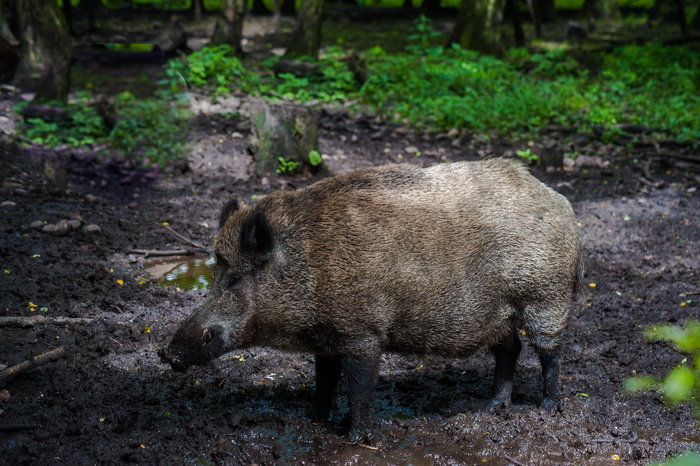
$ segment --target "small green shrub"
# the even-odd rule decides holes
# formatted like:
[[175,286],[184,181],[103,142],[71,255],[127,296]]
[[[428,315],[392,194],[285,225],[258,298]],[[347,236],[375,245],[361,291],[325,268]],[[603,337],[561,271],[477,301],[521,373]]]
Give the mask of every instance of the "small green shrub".
[[535,163],[538,161],[539,157],[536,153],[532,153],[531,149],[527,148],[529,149],[517,150],[516,151],[516,155],[520,158],[524,159],[530,163]]
[[625,380],[624,389],[629,393],[652,390],[660,392],[664,397],[670,406],[674,407],[682,403],[689,403],[697,419],[700,420],[700,322],[691,318],[686,323],[685,328],[673,325],[661,325],[648,327],[644,332],[645,337],[651,340],[658,340],[671,342],[677,351],[688,355],[662,379],[654,376],[644,375],[631,377]]
[[286,160],[282,157],[278,157],[278,167],[276,171],[279,174],[288,174],[293,172],[299,167],[299,162],[291,160]]
[[406,48],[407,52],[419,55],[436,53],[435,43],[442,35],[432,27],[432,20],[431,20],[422,14],[413,21],[417,32],[406,37],[409,44]]
[[189,109],[181,105],[176,101],[172,103],[161,99],[137,99],[132,94],[125,92],[115,97],[114,102],[117,112],[120,117],[108,137],[111,146],[127,157],[157,163],[162,166],[183,156],[186,148],[186,136],[188,132],[190,114]]
[[[19,125],[18,130],[21,135],[33,143],[53,147],[65,145],[75,147],[97,144],[103,144],[120,156],[163,166],[169,161],[176,160],[184,155],[190,112],[179,100],[172,101],[160,98],[138,99],[126,92],[115,97],[111,102],[116,124],[111,130],[105,126],[104,119],[98,114],[96,100],[90,93],[81,93],[75,101],[67,106],[67,118],[50,123],[39,118],[31,118]],[[16,111],[21,113],[22,107],[27,104],[17,105]]]
[[[39,118],[30,118],[20,124],[18,128],[21,135],[33,143],[53,147],[65,145],[75,147],[97,143],[105,134],[106,128],[101,117],[99,116],[95,105],[90,105],[89,95],[83,93],[74,104],[67,106],[67,118],[49,122]],[[15,111],[20,114],[29,102],[22,102],[15,107]],[[64,106],[55,102],[49,104],[58,107]]]

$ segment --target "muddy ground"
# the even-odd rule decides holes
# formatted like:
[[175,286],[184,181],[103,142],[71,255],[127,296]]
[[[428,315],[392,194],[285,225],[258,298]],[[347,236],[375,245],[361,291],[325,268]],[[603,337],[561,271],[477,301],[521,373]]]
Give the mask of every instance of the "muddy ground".
[[[100,163],[88,158],[65,158],[66,183],[49,181],[43,173],[55,165],[3,138],[0,151],[0,316],[45,316],[48,320],[26,327],[0,326],[0,364],[8,367],[55,348],[66,348],[65,356],[7,381],[0,391],[0,464],[400,464],[642,464],[698,447],[700,437],[688,406],[668,410],[659,394],[624,395],[621,382],[637,372],[662,376],[684,358],[666,344],[644,340],[641,330],[654,323],[681,323],[700,314],[700,177],[696,171],[659,162],[643,165],[654,150],[578,138],[575,149],[588,156],[566,170],[533,169],[534,174],[570,199],[579,218],[588,265],[584,294],[572,304],[562,361],[562,412],[550,413],[538,408],[542,392],[538,359],[527,344],[519,360],[512,412],[495,414],[486,409],[493,370],[493,357],[485,350],[466,360],[389,354],[383,356],[375,404],[376,450],[346,443],[344,424],[348,401],[341,390],[329,425],[318,425],[305,416],[314,388],[312,356],[255,348],[230,354],[207,366],[176,374],[155,355],[177,326],[203,300],[204,292],[159,286],[146,272],[144,257],[133,250],[193,249],[192,245],[165,228],[164,223],[189,240],[211,246],[219,209],[232,195],[247,202],[274,189],[288,189],[358,167],[386,163],[436,164],[510,153],[524,146],[455,135],[414,134],[410,129],[336,111],[320,113],[320,148],[330,169],[321,175],[288,177],[254,174],[245,146],[249,131],[241,121],[223,117],[241,102],[233,100],[214,108],[198,100],[188,172],[153,176],[153,171],[137,171],[123,162]],[[61,236],[41,232],[30,225],[36,221],[54,224],[64,219],[79,220],[80,228]],[[562,141],[570,135],[551,134],[547,143]],[[57,323],[55,317],[89,318]],[[686,150],[670,145],[663,150],[680,153]],[[99,231],[84,232],[85,225],[97,225]]]

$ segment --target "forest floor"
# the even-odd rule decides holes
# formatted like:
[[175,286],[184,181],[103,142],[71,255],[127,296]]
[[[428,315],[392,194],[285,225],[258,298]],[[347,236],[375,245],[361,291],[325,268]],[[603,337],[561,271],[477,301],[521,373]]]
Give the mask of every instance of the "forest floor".
[[[160,177],[117,161],[108,163],[72,157],[57,167],[66,170],[65,182],[49,182],[43,173],[57,165],[2,137],[0,157],[0,316],[46,317],[25,327],[0,326],[0,365],[11,366],[57,348],[65,348],[65,356],[9,380],[0,387],[0,464],[417,464],[641,464],[700,447],[700,435],[687,405],[670,410],[657,393],[626,395],[622,389],[623,380],[635,374],[664,375],[685,357],[666,344],[645,340],[643,328],[658,323],[681,324],[700,313],[700,176],[622,145],[580,140],[578,149],[586,155],[565,170],[532,169],[534,175],[567,197],[578,215],[587,263],[584,294],[572,303],[568,327],[563,337],[561,413],[540,410],[541,385],[538,359],[527,342],[518,363],[512,411],[492,414],[487,409],[494,360],[487,349],[466,360],[384,354],[374,404],[376,443],[372,449],[347,443],[342,425],[348,402],[342,389],[329,425],[313,423],[305,414],[314,389],[313,356],[255,348],[229,354],[209,364],[176,374],[155,353],[205,297],[205,292],[160,286],[145,270],[152,262],[133,250],[193,249],[191,244],[170,232],[163,224],[190,240],[211,247],[220,208],[234,195],[248,203],[272,190],[298,187],[324,177],[365,166],[396,162],[429,165],[513,153],[513,144],[414,132],[370,118],[331,111],[319,114],[320,146],[329,170],[319,175],[256,175],[246,151],[247,125],[224,116],[241,103],[234,100],[215,108],[200,101],[191,139],[190,170]],[[82,227],[59,236],[31,227],[35,220],[53,225],[64,219],[78,220]],[[84,231],[84,225],[97,225],[100,231]]]

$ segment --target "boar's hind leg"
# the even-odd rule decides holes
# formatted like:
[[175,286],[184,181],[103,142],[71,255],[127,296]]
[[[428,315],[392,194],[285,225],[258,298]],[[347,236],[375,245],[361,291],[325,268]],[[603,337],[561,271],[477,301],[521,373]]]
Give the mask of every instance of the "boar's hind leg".
[[314,403],[313,416],[318,419],[324,421],[328,419],[334,398],[335,390],[341,374],[342,363],[340,357],[316,354],[315,359],[316,387]]
[[357,443],[370,443],[372,439],[371,433],[372,421],[371,413],[373,394],[378,375],[379,357],[379,348],[374,349],[366,348],[353,354],[344,355],[342,359],[343,374],[347,387],[352,420],[349,436],[351,441]]
[[559,354],[560,352],[559,347],[549,350],[539,350],[539,355],[542,369],[543,383],[543,392],[544,396],[541,407],[549,411],[553,411],[558,407],[559,397],[559,381],[560,367]]
[[490,348],[495,357],[496,363],[493,385],[493,397],[490,404],[490,410],[501,409],[509,409],[511,405],[511,398],[514,372],[517,359],[521,350],[521,344],[517,334],[514,330],[504,341]]
[[560,347],[560,337],[565,327],[568,311],[568,305],[564,306],[550,305],[552,306],[526,306],[524,313],[525,317],[525,326],[531,342],[538,352],[541,365],[543,382],[543,395],[542,408],[551,411],[558,407],[559,399]]

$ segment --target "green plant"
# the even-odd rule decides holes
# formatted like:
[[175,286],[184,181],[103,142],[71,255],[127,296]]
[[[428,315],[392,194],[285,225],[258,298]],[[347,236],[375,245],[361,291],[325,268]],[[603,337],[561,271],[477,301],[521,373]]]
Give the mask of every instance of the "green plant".
[[310,165],[315,167],[320,165],[324,162],[323,161],[321,154],[316,150],[311,150],[308,155],[308,160]]
[[406,37],[409,44],[406,48],[410,53],[418,54],[418,55],[435,53],[438,51],[432,48],[433,44],[437,38],[441,37],[440,33],[434,30],[431,20],[422,14],[414,20],[416,32]]
[[176,160],[183,156],[186,146],[186,141],[184,137],[188,131],[189,109],[185,107],[178,101],[171,102],[160,99],[136,99],[131,93],[125,92],[115,97],[114,104],[120,118],[108,137],[111,146],[121,152],[124,156],[147,162],[156,162],[162,167],[169,161]]
[[686,323],[685,328],[673,325],[661,325],[648,327],[644,332],[645,337],[651,340],[658,340],[671,342],[677,351],[688,355],[662,379],[654,376],[644,375],[631,377],[625,380],[624,389],[629,393],[653,390],[662,393],[670,406],[674,407],[682,403],[689,403],[697,419],[700,420],[700,322],[694,319],[689,319]]
[[299,167],[299,162],[291,160],[286,160],[282,157],[278,157],[278,167],[276,171],[279,174],[288,174],[293,172]]
[[249,93],[257,93],[260,89],[260,81],[258,75],[245,69],[240,61],[235,55],[233,48],[228,43],[216,46],[206,47],[190,55],[185,59],[172,60],[167,63],[165,68],[166,80],[173,88],[180,89],[182,79],[191,86],[210,89],[214,94],[233,92],[238,90]]
[[[72,147],[77,147],[98,144],[105,145],[119,156],[149,163],[156,162],[163,167],[167,162],[180,158],[184,153],[186,145],[185,137],[188,128],[187,121],[190,116],[189,110],[178,100],[171,101],[160,97],[145,99],[138,99],[126,92],[116,96],[106,110],[117,122],[111,129],[106,126],[103,118],[96,108],[105,103],[97,101],[90,93],[79,94],[74,102],[65,107],[67,116],[51,123],[39,118],[31,118],[19,125],[18,129],[21,135],[33,143],[54,147],[65,145]],[[23,105],[17,105],[16,111],[21,112]]]
[[[46,121],[41,118],[29,118],[19,125],[20,134],[33,143],[53,147],[64,145],[76,147],[93,144],[99,141],[106,131],[103,120],[99,115],[95,105],[91,105],[89,95],[81,94],[73,104],[66,106],[56,103],[51,103],[52,106],[66,109],[65,118],[60,118],[55,121]],[[28,103],[22,103],[15,106],[15,111],[19,114]]]
[[516,151],[516,155],[521,158],[528,161],[528,162],[533,163],[537,162],[537,161],[539,157],[537,154],[532,153],[531,149],[527,148],[529,149],[517,150]]
[[660,462],[653,462],[648,464],[648,466],[697,466],[700,462],[700,453],[695,451],[687,451],[682,453],[681,453],[670,459]]

